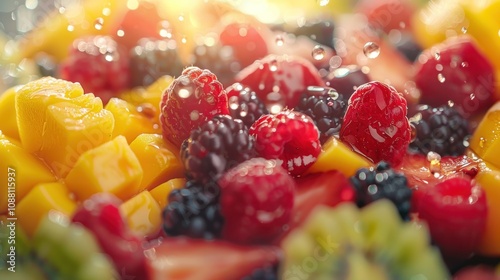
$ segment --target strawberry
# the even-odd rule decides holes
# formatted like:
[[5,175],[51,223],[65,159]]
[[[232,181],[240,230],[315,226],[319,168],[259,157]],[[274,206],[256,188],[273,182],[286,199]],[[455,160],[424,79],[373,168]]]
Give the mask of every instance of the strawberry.
[[277,159],[284,168],[293,176],[299,176],[309,168],[316,160],[320,152],[321,148],[319,140],[319,133],[312,119],[308,116],[302,113],[288,110],[285,110],[275,115],[270,114],[261,116],[250,128],[249,133],[255,137],[255,149],[260,156],[269,159]]
[[208,70],[203,70],[197,67],[192,66],[185,69],[180,76],[175,79],[169,86],[162,96],[160,107],[161,111],[160,118],[164,138],[170,141],[179,148],[184,140],[188,138],[192,130],[197,128],[217,115],[229,115],[228,102],[226,93],[222,85],[214,74]]
[[269,55],[264,58],[255,62],[238,73],[235,78],[237,82],[249,87],[256,92],[258,97],[269,107],[271,112],[276,113],[274,106],[293,108],[298,104],[301,94],[306,91],[308,86],[324,86],[324,83],[315,67],[308,61],[299,57],[283,55]]
[[269,242],[282,233],[283,229],[291,220],[291,211],[293,207],[293,201],[295,182],[291,176],[275,161],[256,158],[242,163],[225,173],[219,181],[221,190],[220,209],[225,221],[222,233],[223,238],[232,241],[242,243],[264,243]]
[[146,266],[148,278],[152,280],[177,279],[200,279],[209,280],[232,279],[241,279],[251,274],[256,270],[263,268],[277,266],[280,260],[281,254],[279,247],[267,246],[248,246],[238,245],[222,241],[210,241],[198,239],[180,238],[165,238],[161,244],[146,251],[147,259]]
[[393,166],[401,162],[411,140],[411,131],[409,122],[406,116],[407,114],[406,100],[392,87],[380,82],[370,82],[359,87],[351,97],[346,112],[343,124],[340,131],[340,139],[349,145],[356,151],[362,154],[375,163],[384,160],[388,162]]

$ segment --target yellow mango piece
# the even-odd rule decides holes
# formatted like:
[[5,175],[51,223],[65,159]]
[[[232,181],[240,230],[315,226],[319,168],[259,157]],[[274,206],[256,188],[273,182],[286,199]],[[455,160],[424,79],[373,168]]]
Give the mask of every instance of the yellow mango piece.
[[15,107],[17,115],[17,121],[20,139],[24,148],[29,152],[34,152],[39,150],[42,144],[42,138],[46,113],[48,106],[64,101],[70,101],[72,99],[83,95],[83,90],[80,84],[66,81],[49,77],[45,77],[32,82],[28,83],[19,89],[15,97]]
[[150,85],[146,88],[138,87],[120,94],[120,98],[136,106],[146,103],[153,105],[157,109],[159,115],[159,106],[163,92],[165,92],[169,85],[173,82],[174,78],[171,76],[166,75],[157,79],[154,83]]
[[87,94],[92,98],[89,103],[97,103],[97,105],[87,107],[101,109],[100,111],[96,112],[88,108],[79,106],[68,102],[61,102],[51,105],[47,108],[46,121],[42,137],[42,144],[38,153],[60,178],[64,178],[75,164],[81,154],[91,149],[111,140],[114,123],[113,115],[108,111],[102,109],[102,101],[98,98],[94,98],[93,95]]
[[18,221],[29,237],[32,237],[37,229],[39,223],[43,218],[46,215],[52,210],[58,211],[68,216],[72,215],[76,208],[76,202],[71,199],[69,191],[62,183],[56,182],[52,183],[44,183],[36,185],[18,204],[16,210]]
[[323,172],[333,170],[337,170],[341,172],[346,176],[349,177],[355,174],[358,169],[372,166],[372,163],[360,155],[351,150],[350,148],[335,138],[333,137],[324,144],[323,149],[315,163],[307,170],[306,174]]
[[485,161],[494,165],[499,169],[500,167],[500,102],[498,102],[492,106],[485,115],[471,138],[470,144],[470,148],[474,153]]
[[178,157],[178,149],[170,143],[162,138],[162,136],[158,134],[142,134],[130,143],[130,147],[137,157],[142,167],[144,174],[141,184],[141,189],[147,189],[149,190],[161,183],[174,178],[182,177],[184,173],[184,168]]
[[500,253],[500,170],[494,168],[484,168],[479,172],[475,178],[478,185],[482,187],[486,194],[488,206],[488,214],[485,232],[478,250],[481,255],[494,256],[498,256]]
[[[37,158],[19,146],[13,144],[6,138],[0,136],[0,182],[4,182],[0,184],[0,213],[6,213],[9,208],[15,208],[15,204],[8,206],[11,203],[18,203],[36,184],[46,182],[54,182],[56,179],[49,169]],[[11,193],[15,194],[15,202],[13,199]]]
[[20,140],[19,136],[19,132],[16,118],[15,97],[18,91],[23,86],[16,86],[11,88],[10,88],[2,94],[0,96],[0,120],[2,120],[0,123],[0,129],[4,134],[13,139]]
[[82,201],[99,192],[108,192],[113,194],[123,200],[125,200],[140,192],[140,183],[143,175],[143,171],[139,161],[129,146],[124,136],[118,136],[112,140],[85,152],[81,155],[65,179],[66,186],[76,195],[78,200]]
[[151,190],[150,189],[150,193],[158,204],[162,210],[166,205],[167,207],[168,199],[167,201],[168,196],[172,190],[181,188],[185,185],[186,181],[186,179],[182,178],[176,178],[170,180],[155,187]]
[[111,98],[105,107],[108,110],[112,113],[115,119],[115,126],[113,132],[113,137],[120,135],[124,135],[128,142],[132,141],[139,135],[143,133],[151,133],[160,132],[160,126],[154,124],[154,112],[151,113],[149,109],[144,109],[147,107],[137,107],[125,101],[118,98]]
[[161,215],[162,210],[156,201],[148,191],[144,191],[120,205],[120,210],[128,225],[132,232],[140,236],[148,237],[152,237],[160,231],[162,222]]

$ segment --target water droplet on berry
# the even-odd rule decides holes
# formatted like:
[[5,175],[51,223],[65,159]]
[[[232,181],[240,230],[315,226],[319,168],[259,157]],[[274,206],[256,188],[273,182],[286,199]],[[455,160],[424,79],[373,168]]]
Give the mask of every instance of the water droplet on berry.
[[415,140],[417,136],[417,130],[415,126],[415,124],[414,126],[411,122],[410,124],[411,134],[410,133],[411,137],[411,142],[415,141]]
[[183,98],[187,98],[191,95],[191,91],[190,90],[181,88],[177,93],[179,97]]
[[106,61],[111,62],[114,60],[115,56],[115,54],[113,53],[106,53],[104,57]]
[[279,47],[284,45],[284,39],[282,35],[277,35],[275,41],[276,45],[279,46]]
[[335,89],[331,88],[332,89],[329,89],[327,93],[333,100],[337,100],[339,98],[339,94]]
[[171,38],[172,36],[172,34],[170,24],[168,21],[164,20],[165,21],[160,21],[158,24],[159,35],[164,38]]
[[322,46],[318,45],[317,45],[313,48],[312,53],[312,55],[313,59],[318,60],[322,60],[325,56],[326,51],[325,50]]
[[238,96],[231,96],[228,101],[229,105],[229,108],[233,110],[234,110],[238,109],[239,105],[238,98]]
[[74,31],[74,29],[75,29],[73,25],[69,24],[67,27],[67,30],[70,32]]
[[368,193],[370,193],[372,195],[376,194],[378,192],[378,188],[377,185],[373,184],[370,184],[367,189]]
[[447,104],[448,104],[449,107],[454,107],[455,104],[454,103],[452,100],[448,100]]
[[328,5],[329,4],[329,0],[317,0],[318,4],[323,7],[324,6]]
[[187,40],[186,36],[184,36],[181,38],[181,42],[184,44],[186,44]]
[[476,96],[475,95],[474,93],[471,93],[469,97],[470,97],[470,100],[474,100]]
[[462,62],[461,65],[463,68],[468,67],[468,63],[466,62]]
[[462,33],[465,34],[467,33],[467,28],[466,27],[462,27],[461,30]]
[[439,73],[437,76],[437,78],[440,83],[444,83],[446,80],[446,79],[442,73]]
[[278,68],[278,63],[276,59],[272,59],[274,60],[271,60],[269,64],[269,68],[271,72],[275,72]]
[[479,146],[480,148],[484,148],[484,147],[486,143],[486,139],[484,137],[480,137],[479,142]]
[[434,58],[437,60],[441,59],[440,58],[440,53],[436,51],[434,54]]
[[399,27],[402,29],[406,28],[406,23],[402,21],[399,23]]
[[362,66],[361,71],[363,72],[361,73],[368,74],[370,73],[370,68],[367,66]]
[[94,28],[97,30],[101,30],[103,26],[104,22],[104,19],[100,17],[98,19],[97,17],[95,21],[94,22]]
[[436,70],[438,71],[442,71],[443,69],[443,65],[441,64],[436,64]]
[[340,67],[342,64],[342,58],[340,56],[334,55],[336,56],[331,57],[329,61],[329,63],[330,69],[334,69]]
[[199,119],[199,112],[195,110],[193,110],[190,114],[190,119],[193,121],[195,121]]
[[60,6],[58,9],[58,11],[60,14],[64,14],[66,12],[66,8],[64,6]]
[[249,109],[247,104],[243,103],[240,106],[240,117],[244,117],[248,115]]
[[376,43],[372,42],[368,42],[364,45],[363,50],[363,52],[367,58],[373,59],[378,57],[380,53],[380,48]]

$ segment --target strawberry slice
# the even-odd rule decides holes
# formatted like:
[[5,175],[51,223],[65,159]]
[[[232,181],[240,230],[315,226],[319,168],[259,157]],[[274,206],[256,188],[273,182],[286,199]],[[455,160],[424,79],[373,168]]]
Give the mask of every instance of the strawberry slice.
[[184,238],[166,238],[160,245],[146,251],[147,259],[147,272],[150,280],[177,279],[200,279],[209,280],[232,279],[240,279],[246,276],[251,275],[253,271],[263,268],[276,266],[280,261],[281,252],[278,247],[270,246],[242,246],[222,241],[214,241]]

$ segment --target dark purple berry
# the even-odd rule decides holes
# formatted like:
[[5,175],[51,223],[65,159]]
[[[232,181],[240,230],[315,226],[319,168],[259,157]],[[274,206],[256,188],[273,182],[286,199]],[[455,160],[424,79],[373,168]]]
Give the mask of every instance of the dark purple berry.
[[256,93],[248,87],[244,87],[241,83],[236,83],[225,89],[228,96],[229,109],[231,116],[235,119],[241,119],[248,128],[261,116],[269,113],[264,103],[258,98]]
[[308,21],[302,24],[291,32],[297,36],[306,36],[318,43],[325,46],[335,49],[333,41],[334,39],[334,31],[335,27],[333,21],[326,19],[320,19],[312,21]]
[[399,52],[410,62],[414,62],[422,52],[423,51],[419,44],[417,43],[411,35],[404,35],[399,42],[395,44],[396,47]]
[[262,268],[256,269],[249,275],[241,279],[242,280],[277,280],[279,279],[278,274],[278,265],[274,265],[276,266],[267,266]]
[[360,67],[355,65],[349,65],[332,70],[331,72],[322,79],[325,81],[326,86],[333,88],[344,97],[346,102],[354,92],[356,88],[371,81],[367,74],[363,73]]

